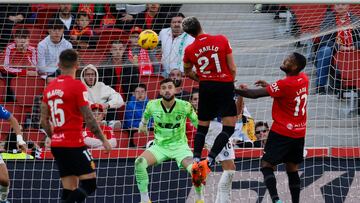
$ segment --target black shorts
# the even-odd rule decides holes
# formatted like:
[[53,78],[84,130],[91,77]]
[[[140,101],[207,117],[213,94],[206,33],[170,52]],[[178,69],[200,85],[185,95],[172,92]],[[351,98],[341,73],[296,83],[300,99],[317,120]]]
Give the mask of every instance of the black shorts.
[[95,171],[95,164],[92,157],[91,153],[88,151],[87,147],[72,148],[58,147],[53,147],[52,146],[51,151],[56,161],[60,175],[60,177],[73,176],[71,175],[78,176],[91,173]]
[[291,163],[298,164],[302,163],[303,159],[304,159],[303,155],[304,151],[304,143],[305,139],[303,138],[293,138],[281,135],[272,131],[270,131],[268,137],[264,150],[264,156],[263,154],[262,160],[266,161],[275,166],[281,163],[286,163],[290,162]]
[[198,119],[202,121],[209,121],[219,116],[221,117],[236,116],[237,114],[236,106],[235,102],[234,85],[232,82],[222,82],[204,81],[199,83],[199,94],[198,115]]

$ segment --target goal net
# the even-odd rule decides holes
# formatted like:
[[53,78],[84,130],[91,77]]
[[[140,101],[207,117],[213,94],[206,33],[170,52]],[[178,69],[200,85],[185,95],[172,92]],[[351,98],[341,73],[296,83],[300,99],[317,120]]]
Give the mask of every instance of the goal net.
[[[358,172],[360,164],[360,122],[359,118],[360,58],[360,6],[356,4],[341,5],[309,4],[165,4],[156,5],[135,4],[103,4],[100,0],[98,4],[1,4],[0,10],[0,47],[1,53],[0,104],[13,113],[23,127],[24,138],[28,143],[28,159],[6,159],[11,181],[9,202],[47,202],[58,201],[61,196],[61,185],[56,164],[45,142],[45,135],[39,124],[40,106],[43,91],[49,81],[56,76],[58,57],[61,50],[71,46],[78,51],[80,64],[77,77],[83,81],[93,96],[90,102],[110,105],[103,123],[113,128],[116,146],[109,155],[102,150],[89,147],[96,164],[98,190],[85,202],[140,202],[140,194],[137,188],[134,173],[134,161],[144,150],[149,141],[154,140],[154,131],[147,136],[136,132],[139,120],[148,100],[159,98],[160,87],[159,82],[166,77],[180,78],[177,91],[180,98],[190,101],[199,84],[177,73],[183,71],[181,61],[184,47],[192,40],[173,38],[170,27],[173,15],[180,12],[187,16],[194,16],[199,19],[206,33],[226,35],[231,44],[237,69],[236,84],[245,83],[252,87],[256,80],[265,80],[270,83],[282,78],[284,74],[279,68],[286,56],[296,51],[306,56],[308,62],[304,71],[310,78],[310,87],[307,102],[308,121],[304,156],[305,160],[300,169],[301,183],[301,202],[360,202],[360,177]],[[235,158],[236,171],[232,184],[232,202],[271,202],[260,171],[260,159],[263,153],[262,147],[244,147],[253,144],[235,145]],[[168,161],[149,168],[149,194],[153,202],[195,202],[190,176],[183,170],[179,170],[175,161]],[[267,122],[270,127],[272,123],[271,111],[272,98],[262,98],[255,100],[245,99],[245,104],[255,123],[259,121]],[[143,29],[151,29],[160,34],[160,44],[153,50],[142,50],[137,45],[137,36]],[[218,182],[223,171],[218,163],[206,182],[205,202],[215,202]],[[280,198],[286,202],[291,201],[286,172],[283,165],[279,165],[276,172],[277,185]],[[12,154],[16,145],[11,136],[11,127],[3,120],[0,124],[2,148]],[[112,96],[95,88],[101,82],[112,88]],[[89,64],[93,65],[97,71],[94,84],[88,77],[91,71]],[[192,147],[194,132],[188,129],[187,136]],[[59,19],[65,32],[55,36],[59,29]],[[109,102],[118,93],[124,102],[119,99]],[[141,99],[145,89],[146,99]]]

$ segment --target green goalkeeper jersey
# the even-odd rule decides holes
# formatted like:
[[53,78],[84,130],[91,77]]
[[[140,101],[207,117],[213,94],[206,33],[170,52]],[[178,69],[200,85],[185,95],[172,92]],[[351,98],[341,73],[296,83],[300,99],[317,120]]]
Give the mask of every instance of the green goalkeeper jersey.
[[163,147],[167,147],[187,143],[186,130],[186,120],[188,117],[195,126],[199,125],[197,115],[194,109],[190,103],[184,100],[176,99],[174,105],[170,109],[166,109],[166,107],[161,103],[162,99],[156,99],[148,102],[143,117],[147,122],[152,116],[154,121],[154,128],[155,144]]

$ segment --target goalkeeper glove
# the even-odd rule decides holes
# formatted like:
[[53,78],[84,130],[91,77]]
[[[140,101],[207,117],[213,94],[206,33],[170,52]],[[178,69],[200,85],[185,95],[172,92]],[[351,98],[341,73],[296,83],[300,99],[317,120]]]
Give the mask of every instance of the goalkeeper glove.
[[139,125],[138,132],[139,133],[143,133],[148,134],[147,122],[141,121]]

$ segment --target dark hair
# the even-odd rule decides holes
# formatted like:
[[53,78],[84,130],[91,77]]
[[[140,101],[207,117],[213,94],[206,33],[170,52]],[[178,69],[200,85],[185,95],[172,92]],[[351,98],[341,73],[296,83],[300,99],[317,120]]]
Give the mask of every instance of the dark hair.
[[170,78],[165,78],[167,79],[163,79],[160,83],[160,85],[170,82],[174,84],[175,87],[175,83],[174,80],[173,80]]
[[301,72],[305,67],[307,63],[306,57],[301,54],[297,53],[298,52],[293,52],[292,55],[294,57],[295,61],[296,64],[298,69],[297,68],[298,72]]
[[191,100],[193,96],[193,94],[198,93],[199,93],[199,88],[194,87],[192,90],[190,97]]
[[50,20],[48,23],[47,29],[65,29],[65,26],[63,22],[58,18],[57,18],[53,20]]
[[170,14],[170,19],[174,18],[175,17],[182,17],[184,20],[185,16],[183,13],[179,12],[175,13]]
[[17,38],[26,39],[30,37],[30,33],[28,29],[23,28],[21,29],[17,29],[14,34],[14,38]]
[[63,51],[62,51],[59,57],[59,63],[62,68],[67,69],[71,69],[75,66],[77,65],[78,61],[78,53],[73,49],[67,49]]
[[137,88],[141,88],[145,89],[145,92],[147,90],[147,86],[145,84],[141,83],[137,85],[135,89]]
[[264,126],[268,129],[269,129],[268,123],[263,121],[259,121],[257,122],[256,122],[255,126],[255,130],[257,127]]
[[81,16],[88,17],[90,20],[90,17],[88,13],[84,11],[80,11],[79,13],[78,11],[77,17],[77,21]]
[[184,32],[185,32],[193,36],[197,36],[202,30],[202,29],[201,25],[199,21],[196,17],[192,16],[190,17],[188,17],[183,20],[182,25]]

